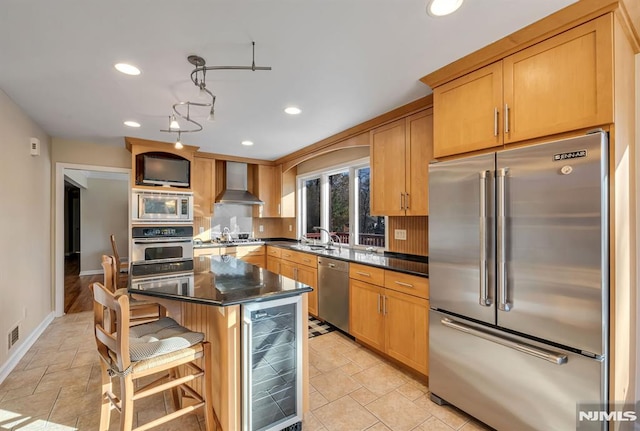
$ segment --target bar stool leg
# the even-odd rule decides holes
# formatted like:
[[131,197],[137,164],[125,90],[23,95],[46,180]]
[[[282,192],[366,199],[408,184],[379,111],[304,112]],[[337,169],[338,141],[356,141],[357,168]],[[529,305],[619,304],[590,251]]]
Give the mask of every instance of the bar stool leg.
[[120,430],[123,431],[131,431],[133,427],[133,404],[134,387],[132,375],[127,375],[120,378],[121,390],[121,401],[122,409],[121,413]]
[[110,377],[107,371],[107,365],[102,361],[100,361],[101,375],[101,389],[102,393],[100,421],[100,426],[99,431],[108,431],[110,423],[111,404],[107,394],[112,393],[112,382]]

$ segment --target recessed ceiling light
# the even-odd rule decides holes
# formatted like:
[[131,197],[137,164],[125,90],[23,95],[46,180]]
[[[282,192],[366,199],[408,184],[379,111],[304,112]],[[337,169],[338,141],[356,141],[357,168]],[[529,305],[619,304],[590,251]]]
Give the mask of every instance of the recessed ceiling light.
[[141,126],[140,123],[133,121],[125,121],[124,124],[129,127],[135,128],[139,128]]
[[119,64],[115,64],[115,68],[122,73],[129,75],[140,75],[140,70],[136,67],[135,66],[124,63],[117,63]]
[[458,9],[462,4],[464,0],[429,0],[427,7],[427,13],[432,16],[438,17],[448,15],[452,13]]
[[245,146],[251,146],[255,144],[251,141],[247,140],[243,141],[240,143]]
[[301,113],[301,109],[291,106],[284,109],[284,112],[291,115],[297,115]]

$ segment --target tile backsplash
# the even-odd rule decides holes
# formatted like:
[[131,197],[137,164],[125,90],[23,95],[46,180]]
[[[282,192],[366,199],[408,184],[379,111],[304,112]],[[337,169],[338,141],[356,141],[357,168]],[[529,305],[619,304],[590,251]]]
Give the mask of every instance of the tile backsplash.
[[252,216],[253,208],[251,205],[235,204],[214,204],[213,216],[211,220],[211,239],[216,238],[220,236],[224,228],[228,227],[232,235],[240,233],[247,233],[251,234],[253,231],[253,221]]

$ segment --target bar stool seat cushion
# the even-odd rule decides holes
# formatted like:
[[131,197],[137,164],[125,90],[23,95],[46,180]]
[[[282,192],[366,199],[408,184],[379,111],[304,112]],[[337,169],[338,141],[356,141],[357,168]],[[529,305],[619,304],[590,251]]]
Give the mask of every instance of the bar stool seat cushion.
[[[174,320],[168,317],[164,317],[156,321],[131,327],[130,329],[129,346],[131,361],[134,362],[147,360],[188,348],[204,341],[204,334],[199,332],[193,332],[181,326]],[[193,352],[186,351],[185,354],[192,354]],[[167,361],[175,360],[174,358]],[[136,364],[133,365],[137,368]]]

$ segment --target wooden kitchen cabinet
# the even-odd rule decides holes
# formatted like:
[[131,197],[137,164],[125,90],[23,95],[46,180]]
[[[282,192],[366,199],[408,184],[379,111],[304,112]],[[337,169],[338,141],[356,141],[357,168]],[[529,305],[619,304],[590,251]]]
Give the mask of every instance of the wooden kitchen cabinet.
[[236,252],[236,257],[248,263],[258,266],[262,268],[266,268],[266,264],[265,245],[248,245],[246,246],[238,246]]
[[434,154],[436,158],[496,147],[525,140],[613,123],[613,86],[612,15],[605,15],[506,57],[499,61],[444,84],[434,89]]
[[370,133],[371,159],[371,211],[372,215],[409,216],[428,215],[428,164],[432,157],[433,123],[432,109],[428,109],[374,129]]
[[277,166],[263,165],[257,165],[254,177],[254,187],[253,191],[257,197],[263,201],[265,205],[256,205],[254,208],[254,217],[269,218],[280,217],[281,207],[281,176],[280,171]]
[[295,184],[296,168],[289,169],[286,173],[282,171],[282,164],[274,166],[264,165],[257,165],[254,175],[254,186],[253,191],[264,203],[264,205],[257,205],[254,209],[254,217],[265,218],[295,217],[295,194],[296,188]]
[[502,129],[498,123],[498,114],[503,101],[502,78],[502,62],[500,61],[473,72],[434,89],[434,140],[433,145],[435,158],[455,154],[495,147],[502,145]]
[[351,335],[369,345],[380,351],[384,351],[385,340],[384,323],[384,319],[381,312],[384,289],[375,285],[357,280],[350,279],[349,294],[350,307],[349,326],[349,331]]
[[198,157],[194,157],[192,168],[192,176],[193,180],[192,189],[194,197],[194,216],[199,217],[206,217],[212,215],[213,204],[215,200],[215,160],[213,159]]
[[317,263],[317,259],[314,255],[275,247],[267,247],[267,269],[271,271],[311,286],[314,290],[308,294],[309,313],[315,316],[318,316],[318,300]]
[[384,337],[387,354],[423,374],[428,376],[428,338],[429,300],[402,293],[389,289],[385,289],[385,299],[384,310],[385,326]]
[[[424,375],[428,375],[428,314],[429,310],[428,291],[428,279],[408,274],[375,268],[353,263],[350,272],[350,333],[358,340],[397,360]],[[384,277],[379,277],[382,270]]]

